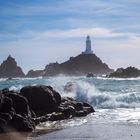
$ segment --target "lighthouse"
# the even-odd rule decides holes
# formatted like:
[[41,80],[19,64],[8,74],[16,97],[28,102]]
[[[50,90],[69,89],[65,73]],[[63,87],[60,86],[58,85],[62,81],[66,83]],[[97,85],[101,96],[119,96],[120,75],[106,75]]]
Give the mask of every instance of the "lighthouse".
[[82,53],[85,54],[93,54],[93,52],[91,48],[91,42],[89,34],[86,39],[86,48],[84,52]]

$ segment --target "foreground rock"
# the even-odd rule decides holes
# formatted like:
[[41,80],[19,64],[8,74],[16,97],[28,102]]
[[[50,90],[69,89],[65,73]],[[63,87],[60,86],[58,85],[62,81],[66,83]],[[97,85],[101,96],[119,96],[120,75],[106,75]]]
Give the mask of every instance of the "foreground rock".
[[4,132],[19,131],[30,131],[34,130],[35,126],[35,124],[32,120],[32,118],[30,108],[29,108],[27,99],[22,96],[21,96],[14,92],[10,92],[9,90],[2,90],[0,94],[0,132]]
[[20,77],[24,77],[25,75],[22,70],[17,64],[17,63],[14,58],[11,57],[11,56],[7,56],[9,57],[4,61],[3,62],[0,66],[0,77],[3,78],[8,78],[11,77],[9,78]]
[[23,88],[22,88],[19,94],[25,97],[29,102],[30,107],[34,110],[34,111],[38,118],[39,117],[46,114],[50,113],[57,110],[57,108],[59,105],[61,101],[61,97],[59,93],[54,90],[53,89],[52,87],[48,86],[28,86]]
[[139,77],[140,75],[140,70],[136,69],[138,68],[133,67],[129,67],[125,69],[121,68],[118,69],[114,72],[109,75],[109,77],[122,78],[132,78]]
[[78,102],[72,98],[66,97],[61,97],[60,94],[51,87],[49,86],[45,86],[41,85],[39,86],[31,86],[23,87],[20,91],[19,93],[10,91],[7,89],[0,91],[0,133],[4,132],[19,131],[17,132],[26,131],[31,131],[35,129],[35,126],[42,122],[49,121],[54,121],[72,118],[73,117],[80,117],[88,115],[90,113],[94,112],[94,110],[92,106],[87,103],[79,102]]

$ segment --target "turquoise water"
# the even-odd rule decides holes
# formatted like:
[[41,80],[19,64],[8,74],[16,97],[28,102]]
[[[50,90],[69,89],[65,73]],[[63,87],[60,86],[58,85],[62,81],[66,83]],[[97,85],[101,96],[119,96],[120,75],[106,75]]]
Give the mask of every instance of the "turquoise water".
[[[95,77],[96,78],[76,77],[71,77],[57,76],[59,77],[45,78],[16,78],[12,80],[0,79],[0,89],[7,88],[11,90],[19,90],[23,87],[29,85],[36,85],[41,84],[46,85],[50,85],[62,95],[60,96],[67,96],[75,98],[76,100],[89,102],[95,108],[96,112],[85,117],[79,118],[74,118],[67,120],[58,121],[52,122],[46,122],[42,123],[36,127],[36,131],[32,133],[25,139],[29,140],[33,139],[37,140],[54,139],[66,139],[66,140],[70,139],[74,140],[81,139],[88,140],[95,139],[99,140],[106,139],[110,139],[115,140],[119,137],[118,139],[124,139],[128,140],[130,138],[134,140],[139,140],[140,116],[140,78],[135,78],[123,79]],[[106,130],[108,130],[108,134],[106,134]],[[45,134],[49,132],[53,132],[49,134]],[[128,132],[124,132],[125,129]],[[131,137],[132,133],[133,137]],[[90,131],[83,131],[88,130]],[[90,132],[93,131],[93,133]]]
[[[134,78],[124,79],[118,78],[120,79],[114,78],[106,78],[98,77],[94,78],[78,77],[71,77],[57,76],[59,77],[47,78],[16,78],[12,80],[0,79],[0,89],[7,88],[11,90],[20,90],[23,86],[32,85],[39,85],[37,84],[49,85],[53,86],[55,90],[59,91],[62,96],[68,96],[73,97],[78,100],[81,101],[85,101],[90,103],[96,108],[108,109],[121,108],[139,108],[140,106],[140,78]],[[68,88],[68,90],[65,89],[66,85]]]

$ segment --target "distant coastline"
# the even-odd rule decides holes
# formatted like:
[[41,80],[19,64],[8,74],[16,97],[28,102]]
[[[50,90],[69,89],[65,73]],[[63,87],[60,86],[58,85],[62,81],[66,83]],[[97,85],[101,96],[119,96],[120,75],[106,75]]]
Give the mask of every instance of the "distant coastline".
[[25,75],[22,70],[17,64],[17,63],[14,58],[9,55],[5,61],[0,65],[0,77],[4,78],[23,77],[28,77],[49,76],[55,76],[61,74],[72,76],[78,76],[85,75],[89,73],[100,74],[108,74],[114,71],[110,68],[109,67],[106,63],[101,62],[103,61],[93,53],[91,43],[90,36],[87,36],[86,41],[86,47],[84,52],[75,57],[70,57],[70,59],[60,64],[56,62],[57,63],[51,63],[47,65],[46,66],[43,70],[31,70]]
[[126,68],[126,70],[123,68],[118,68],[114,73],[114,70],[112,69],[97,56],[92,49],[91,43],[90,36],[87,36],[86,41],[86,46],[85,51],[75,57],[70,57],[70,59],[64,62],[59,64],[58,62],[48,64],[44,69],[40,70],[29,70],[27,74],[25,74],[20,66],[18,66],[16,61],[13,57],[9,55],[6,60],[4,60],[2,64],[0,66],[0,78],[7,78],[9,79],[17,77],[40,77],[40,76],[44,77],[53,76],[57,76],[61,74],[68,76],[85,76],[90,74],[90,76],[92,75],[96,76],[97,75],[107,75],[107,77],[116,77],[120,78],[120,77],[124,78],[135,77],[139,77],[140,75],[140,73],[138,69],[134,67],[129,66],[131,67]]

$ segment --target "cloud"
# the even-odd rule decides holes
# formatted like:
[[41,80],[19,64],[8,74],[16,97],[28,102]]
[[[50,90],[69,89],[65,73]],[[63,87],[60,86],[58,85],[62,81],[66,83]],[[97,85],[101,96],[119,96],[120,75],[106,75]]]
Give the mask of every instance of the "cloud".
[[[85,48],[85,38],[88,33],[91,36],[92,44],[93,51],[106,63],[113,68],[121,67],[123,66],[125,67],[130,65],[140,68],[140,62],[139,64],[137,60],[139,60],[140,58],[139,54],[140,50],[140,38],[137,34],[131,33],[116,32],[110,29],[104,28],[76,28],[78,29],[64,30],[66,31],[60,30],[56,30],[40,32],[32,32],[34,31],[24,32],[21,36],[17,34],[18,38],[11,41],[3,42],[0,43],[1,49],[0,53],[1,59],[1,61],[5,59],[6,56],[10,54],[14,56],[18,60],[18,64],[22,66],[26,72],[30,69],[32,68],[37,69],[42,69],[46,66],[45,65],[51,62],[57,62],[55,61],[62,62],[68,60],[70,56],[75,56],[81,53]],[[118,37],[122,38],[124,35],[127,39],[117,39]]]
[[[132,2],[128,0],[121,1],[107,0],[109,1],[101,0],[72,0],[68,1],[68,0],[50,2],[48,1],[40,0],[40,2],[35,1],[31,0],[31,2],[27,2],[23,3],[24,2],[18,2],[18,4],[13,2],[7,2],[7,6],[0,6],[1,11],[0,14],[0,31],[3,31],[2,30],[14,33],[27,31],[31,30],[36,32],[45,30],[49,31],[51,29],[55,29],[57,30],[53,32],[59,33],[58,32],[65,29],[74,30],[71,28],[79,28],[79,30],[84,31],[92,28],[96,28],[100,27],[112,29],[118,29],[123,32],[124,28],[128,31],[129,31],[136,27],[136,24],[139,25],[140,19],[139,9],[140,3],[138,0],[134,0],[134,2]],[[100,32],[99,30],[98,28],[98,32]],[[91,31],[87,32],[91,33]],[[138,25],[137,28],[139,28]],[[103,28],[102,31],[103,33]],[[72,33],[74,32],[73,30]]]
[[131,35],[127,40],[121,40],[123,41],[117,40],[107,40],[95,41],[93,46],[94,50],[99,57],[103,60],[111,67],[115,69],[120,67],[124,67],[133,66],[139,68],[140,68],[140,63],[138,63],[138,61],[140,58],[139,51],[140,53],[140,38],[139,36],[135,36]]
[[45,42],[51,42],[54,40],[60,40],[65,42],[65,40],[80,38],[84,38],[88,35],[90,35],[92,38],[101,40],[102,39],[116,39],[122,41],[120,40],[126,39],[126,40],[130,38],[135,39],[135,40],[138,39],[140,34],[136,33],[128,32],[117,32],[107,28],[95,27],[97,28],[78,28],[61,30],[57,30],[41,31],[31,31],[33,30],[21,32],[15,34],[9,33],[4,34],[0,34],[0,39],[2,44],[2,42],[7,42],[7,44],[12,42],[23,41],[24,43],[24,40],[27,41],[29,40],[30,44],[34,41]]
[[140,24],[140,16],[139,12],[140,2],[139,0],[132,0],[134,1],[126,0],[121,1],[109,0],[75,0],[49,1],[39,0],[39,2],[32,0],[29,2],[24,2],[18,1],[18,3],[9,1],[4,6],[0,4],[1,13],[0,11],[0,59],[1,61],[10,53],[14,55],[19,61],[26,71],[30,68],[36,68],[34,69],[44,68],[44,64],[45,65],[50,62],[57,61],[61,62],[67,60],[71,56],[77,55],[82,52],[85,48],[85,38],[88,33],[91,37],[94,51],[105,62],[114,68],[131,64],[137,67],[140,67],[140,63],[136,60],[140,59],[139,53],[140,51]]
[[43,31],[41,32],[24,32],[26,33],[22,36],[29,37],[29,36],[35,39],[45,39],[49,38],[47,39],[54,38],[59,39],[59,38],[63,39],[68,38],[77,38],[86,37],[84,36],[89,35],[95,38],[108,38],[108,39],[121,37],[126,38],[139,38],[136,36],[140,35],[135,33],[129,32],[116,32],[110,29],[104,28],[74,28],[76,29],[60,30]]

